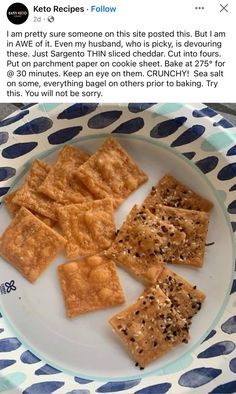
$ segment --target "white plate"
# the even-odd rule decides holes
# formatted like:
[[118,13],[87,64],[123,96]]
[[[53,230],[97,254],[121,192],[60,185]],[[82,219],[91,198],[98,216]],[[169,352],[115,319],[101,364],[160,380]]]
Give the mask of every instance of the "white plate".
[[[113,392],[134,393],[185,392],[194,387],[200,392],[208,392],[223,384],[228,384],[226,392],[232,392],[233,376],[236,363],[233,358],[234,344],[233,335],[236,331],[236,325],[233,315],[233,294],[229,298],[234,272],[234,244],[231,225],[226,209],[234,214],[235,207],[233,197],[234,192],[228,192],[234,184],[234,168],[231,164],[232,157],[226,154],[234,144],[235,129],[214,126],[209,117],[213,117],[213,121],[228,126],[218,115],[201,106],[165,105],[134,105],[53,105],[36,106],[18,113],[3,130],[9,133],[9,139],[3,146],[0,173],[5,188],[11,185],[16,186],[22,179],[32,160],[39,157],[52,162],[63,142],[71,143],[93,153],[102,143],[108,134],[115,131],[114,135],[148,175],[150,180],[127,199],[116,212],[117,229],[133,205],[142,202],[153,184],[168,172],[214,203],[214,208],[211,213],[208,241],[216,243],[206,248],[204,267],[200,270],[177,266],[170,267],[185,277],[204,291],[208,297],[201,311],[194,319],[190,333],[192,338],[188,345],[180,345],[159,360],[141,371],[136,367],[108,326],[107,320],[135,300],[144,287],[121,269],[119,273],[126,296],[126,305],[86,314],[72,320],[65,318],[63,301],[57,278],[56,269],[58,264],[65,261],[63,255],[59,256],[33,286],[28,282],[6,262],[2,260],[0,265],[1,291],[0,297],[2,317],[0,325],[4,330],[0,335],[0,351],[4,355],[3,359],[13,361],[3,361],[0,379],[0,392],[2,383],[27,394],[39,392],[76,393]],[[0,212],[0,232],[4,229],[11,219],[3,206]],[[17,155],[24,150],[31,149],[27,154]],[[200,344],[210,332],[211,338]],[[13,147],[16,143],[24,144]]]

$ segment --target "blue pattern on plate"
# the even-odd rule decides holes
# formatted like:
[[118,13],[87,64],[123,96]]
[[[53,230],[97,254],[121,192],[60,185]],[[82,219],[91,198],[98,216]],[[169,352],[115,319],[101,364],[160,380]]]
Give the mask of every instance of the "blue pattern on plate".
[[234,342],[230,341],[220,341],[222,342],[218,342],[212,345],[199,354],[198,355],[197,357],[200,358],[205,358],[216,357],[222,355],[230,354],[235,348],[235,346]]
[[4,195],[9,191],[10,187],[3,187],[1,188],[0,189],[0,196],[3,196]]
[[0,333],[4,332],[4,329],[2,328],[0,328]]
[[24,390],[22,394],[49,394],[64,386],[65,383],[64,382],[52,381],[47,381],[49,382],[44,382],[33,384]]
[[236,189],[236,184],[232,186],[229,190],[230,191],[235,191]]
[[135,380],[124,381],[118,382],[120,381],[114,382],[109,382],[103,385],[96,389],[96,392],[101,393],[108,393],[126,390],[131,388],[139,384],[141,380],[142,379],[139,379]]
[[157,124],[152,128],[150,132],[150,136],[153,138],[163,138],[173,134],[174,133],[186,122],[187,118],[182,116],[183,117],[179,117],[161,122]]
[[56,117],[59,119],[69,119],[67,120],[78,118],[86,115],[91,113],[91,112],[95,111],[98,105],[97,103],[77,103],[79,104],[75,104],[67,108],[63,111]]
[[236,292],[236,279],[234,279],[232,285],[231,289],[230,294],[234,294],[232,293]]
[[169,391],[171,384],[169,383],[161,383],[163,384],[158,384],[150,386],[147,387],[139,390],[134,393],[135,394],[163,394]]
[[220,170],[218,174],[218,179],[221,180],[229,180],[235,177],[236,175],[236,163],[232,163],[227,165]]
[[61,373],[61,371],[49,365],[50,364],[45,364],[45,365],[35,371],[35,375],[49,375]]
[[136,132],[144,127],[144,122],[143,118],[139,117],[132,119],[120,124],[116,129],[111,132],[114,133],[121,133],[130,134]]
[[28,350],[24,352],[23,352],[20,357],[21,361],[26,364],[32,364],[40,362],[41,360],[31,352]]
[[236,145],[234,145],[234,146],[230,148],[227,152],[227,156],[231,156],[236,155]]
[[29,103],[27,104],[22,107],[21,108],[20,110],[22,111],[36,105],[36,103]]
[[227,333],[228,334],[236,333],[236,316],[234,316],[230,317],[226,322],[224,322],[221,326],[222,331]]
[[79,383],[80,384],[86,384],[94,381],[92,380],[86,379],[78,377],[74,377],[75,382]]
[[55,145],[64,143],[70,140],[79,134],[82,129],[82,127],[80,126],[73,126],[75,127],[70,127],[59,130],[49,135],[48,138],[49,143]]
[[6,119],[0,121],[0,127],[4,127],[16,122],[17,121],[18,121],[24,117],[29,114],[29,110],[25,110],[27,111],[23,111],[19,112],[15,115]]
[[176,140],[172,142],[171,147],[175,147],[191,143],[192,142],[201,137],[205,131],[205,127],[201,125],[193,125],[193,126],[182,133]]
[[193,388],[199,387],[209,382],[217,377],[222,373],[221,369],[212,368],[208,367],[203,367],[199,368],[196,368],[185,373],[179,378],[179,383],[181,386]]
[[7,368],[7,367],[12,365],[16,363],[16,360],[5,359],[1,359],[3,360],[0,360],[0,370]]
[[9,134],[6,132],[0,132],[0,145],[1,145],[7,142],[9,137]]
[[225,119],[222,119],[216,122],[213,122],[213,126],[219,127],[218,126],[228,129],[229,128],[235,127],[229,122],[229,121]]
[[12,177],[16,174],[16,172],[15,168],[11,167],[0,167],[0,181],[4,181]]
[[22,143],[17,143],[9,146],[4,149],[3,148],[2,155],[3,157],[9,159],[13,159],[19,157],[28,153],[34,149],[39,144],[36,142],[26,142]]
[[196,154],[196,152],[186,152],[181,154],[186,157],[186,158],[190,160],[193,159]]
[[229,213],[234,214],[236,214],[236,200],[233,201],[229,204],[228,209],[227,209]]
[[216,333],[216,330],[212,329],[214,330],[211,330],[209,334],[207,336],[202,342],[202,343],[208,340],[213,337]]
[[218,115],[217,112],[216,112],[212,109],[208,107],[205,107],[200,110],[194,110],[192,113],[193,117],[199,118],[204,117],[210,117],[210,118],[215,116]]
[[211,394],[229,394],[236,393],[236,381],[232,381],[224,384],[222,384],[218,386],[210,392],[208,393]]
[[39,134],[44,132],[51,128],[53,124],[53,122],[50,118],[46,117],[39,117],[34,119],[29,122],[25,123],[24,125],[20,126],[15,130],[14,129],[14,134],[19,135],[26,135]]
[[195,163],[200,170],[205,174],[215,169],[219,161],[219,159],[215,156],[209,156],[196,162]]
[[234,358],[230,360],[229,366],[231,371],[235,373],[236,373],[236,358]]
[[122,115],[122,111],[116,110],[112,110],[114,111],[106,111],[98,114],[89,119],[88,123],[88,127],[89,127],[92,129],[101,129],[106,127],[117,121],[121,116]]
[[148,109],[149,108],[156,104],[157,103],[129,103],[128,106],[129,111],[133,113],[136,113],[141,112]]
[[8,338],[0,339],[0,352],[9,352],[13,351],[17,349],[21,346],[21,342],[15,337],[10,337],[12,338]]

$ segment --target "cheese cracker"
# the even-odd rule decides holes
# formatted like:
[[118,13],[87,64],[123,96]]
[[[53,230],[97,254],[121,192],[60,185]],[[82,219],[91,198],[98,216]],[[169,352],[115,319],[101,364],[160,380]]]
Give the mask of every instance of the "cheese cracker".
[[116,206],[120,205],[125,198],[128,197],[131,192],[135,190],[149,178],[147,176],[129,156],[116,139],[109,137],[103,144],[79,169],[77,172],[78,177],[97,198],[103,198],[110,197],[114,199],[114,205]]
[[125,302],[124,294],[119,279],[114,262],[102,256],[92,256],[83,260],[75,261],[60,265],[58,268],[59,278],[63,293],[67,317],[71,318],[86,312],[105,308],[111,306],[121,304]]
[[76,177],[75,177],[74,173],[80,166],[82,164],[86,162],[90,156],[86,153],[77,148],[66,144],[60,152],[58,158],[51,168],[47,176],[40,186],[38,190],[51,198],[56,201],[63,204],[76,203],[82,202],[88,199],[93,199],[92,195],[83,183]]
[[13,265],[23,276],[31,282],[34,282],[39,276],[43,272],[64,246],[66,241],[63,237],[46,225],[25,208],[23,206],[16,215],[10,224],[6,229],[0,238],[0,255]]
[[58,208],[58,216],[59,224],[62,230],[63,234],[67,240],[67,244],[65,249],[66,257],[70,259],[80,256],[85,256],[97,253],[109,248],[115,237],[115,231],[114,212],[112,200],[108,198],[100,200],[87,202],[80,204],[73,204]]
[[193,191],[188,187],[179,182],[179,181],[169,174],[167,174],[154,186],[145,200],[144,203],[150,210],[154,209],[156,204],[160,204],[177,208],[209,212],[213,206],[213,204]]
[[189,338],[188,329],[188,325],[185,318],[182,317],[172,305],[170,300],[160,289],[155,286],[145,290],[135,303],[111,318],[109,322],[112,327],[114,332],[119,336],[122,342],[139,366],[144,367],[160,357],[166,353],[178,344],[182,342],[187,343]]

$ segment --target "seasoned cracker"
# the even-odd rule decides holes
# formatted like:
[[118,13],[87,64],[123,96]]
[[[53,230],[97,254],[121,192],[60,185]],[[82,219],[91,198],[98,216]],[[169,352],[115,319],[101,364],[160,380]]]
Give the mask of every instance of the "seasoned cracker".
[[56,201],[63,204],[75,203],[79,203],[89,199],[92,200],[93,196],[82,182],[76,177],[74,173],[81,165],[87,161],[90,156],[87,153],[83,152],[78,148],[68,145],[63,147],[59,154],[58,158],[51,168],[45,179],[39,187],[39,191]]
[[60,282],[63,293],[67,317],[71,318],[86,312],[106,308],[110,306],[118,305],[124,303],[125,300],[123,291],[119,279],[114,262],[104,257],[98,255],[89,257],[83,260],[75,261],[60,265],[58,268]]
[[77,172],[79,178],[87,187],[96,198],[104,198],[109,197],[114,198],[114,202],[115,206],[120,205],[125,198],[133,191],[135,190],[149,178],[147,176],[128,155],[116,139],[112,138],[108,138],[98,150],[95,154],[91,156],[89,160],[81,166]]
[[46,177],[51,167],[46,163],[39,160],[35,160],[22,186],[16,191],[15,195],[12,200],[13,203],[18,205],[23,206],[34,212],[38,213],[43,216],[45,216],[55,221],[57,220],[56,209],[59,205],[53,201],[53,200],[43,194],[38,192],[39,187]]
[[154,286],[146,289],[134,304],[111,318],[109,322],[115,332],[119,337],[139,366],[144,367],[160,357],[181,342],[187,343],[189,338],[188,329],[188,325],[185,318],[182,317],[172,305],[170,300],[160,289]]
[[209,212],[213,206],[213,204],[193,191],[188,187],[179,182],[179,181],[169,174],[167,174],[158,182],[156,186],[153,186],[149,194],[145,200],[144,203],[150,210],[154,209],[156,204],[160,204],[177,208]]
[[163,220],[167,220],[179,230],[184,232],[186,236],[184,243],[177,248],[174,255],[170,256],[167,262],[175,264],[182,264],[197,267],[202,267],[204,258],[205,246],[207,236],[209,219],[209,213],[164,206],[159,204],[154,207],[152,211],[157,217]]
[[185,234],[177,229],[167,221],[160,220],[147,209],[143,207],[134,206],[127,218],[120,229],[115,241],[109,249],[104,253],[109,257],[120,263],[123,267],[132,273],[140,279],[148,282],[155,283],[157,276],[162,268],[161,264],[174,254],[176,250],[183,242],[185,238]]
[[0,238],[0,255],[10,263],[27,279],[33,283],[52,261],[64,246],[66,241],[63,237],[46,225],[25,208],[23,206],[16,215],[10,224],[6,229]]
[[[20,210],[21,206],[13,202],[13,200],[18,190],[16,190],[12,192],[7,194],[4,198],[4,202],[7,208],[12,216],[15,216],[18,211]],[[51,227],[53,227],[55,223],[53,220],[30,210],[28,211],[30,211],[39,219],[43,221],[46,224]]]
[[192,317],[200,310],[203,303],[205,299],[205,294],[195,285],[193,285],[185,279],[165,266],[159,276],[158,275],[157,283],[160,287],[160,288],[169,298],[176,309],[180,314],[182,316],[187,320],[188,324],[191,324]]
[[110,247],[111,244],[115,237],[115,232],[114,211],[112,199],[108,198],[100,200],[92,201],[81,204],[73,204],[58,208],[58,220],[64,236],[67,240],[67,244],[65,250],[66,257],[71,259],[80,256],[85,256],[98,253]]

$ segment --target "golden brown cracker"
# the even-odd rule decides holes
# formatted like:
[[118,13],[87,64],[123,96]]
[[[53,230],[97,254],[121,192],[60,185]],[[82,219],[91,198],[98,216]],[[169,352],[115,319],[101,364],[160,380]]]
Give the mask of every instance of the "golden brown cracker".
[[156,186],[153,186],[149,194],[145,200],[144,203],[150,210],[154,209],[156,204],[160,204],[177,208],[209,212],[213,206],[211,202],[202,197],[186,186],[169,174],[167,174],[158,182]]
[[65,249],[66,257],[71,259],[80,256],[85,256],[98,253],[110,247],[111,244],[115,237],[115,227],[113,203],[111,199],[107,198],[105,199],[86,202],[82,204],[73,204],[58,208],[58,220],[64,236],[67,240],[67,244]]
[[123,267],[132,273],[138,278],[148,282],[155,283],[157,277],[160,271],[162,262],[168,260],[168,258],[174,254],[176,249],[182,244],[185,238],[185,234],[176,229],[173,225],[166,221],[160,220],[147,209],[143,207],[134,206],[127,218],[120,229],[115,241],[112,246],[104,253],[109,257],[120,263]]
[[23,184],[16,192],[12,201],[13,203],[18,205],[23,206],[34,212],[38,213],[43,216],[45,216],[55,221],[57,220],[56,209],[59,205],[53,201],[53,200],[43,194],[38,192],[39,187],[46,177],[49,171],[50,167],[47,163],[39,160],[35,160]]
[[60,152],[56,161],[52,166],[47,176],[40,186],[39,191],[56,201],[63,204],[75,203],[79,203],[84,201],[87,199],[93,199],[93,196],[86,187],[74,174],[74,173],[81,165],[87,161],[90,155],[82,151],[78,148],[66,144]]
[[0,255],[9,262],[27,279],[33,283],[52,261],[64,246],[66,241],[63,237],[46,225],[25,208],[22,207],[2,235],[0,239]]
[[148,179],[147,175],[143,172],[122,147],[116,139],[109,137],[89,160],[81,166],[77,172],[79,178],[87,187],[96,198],[104,198],[109,197],[114,198],[114,203],[117,207],[131,192],[135,190]]
[[123,291],[119,279],[114,262],[103,256],[91,256],[83,260],[75,261],[60,265],[58,268],[60,282],[63,293],[67,317],[71,318],[90,311],[106,308],[110,306],[122,304],[125,300]]
[[135,303],[111,318],[109,322],[112,327],[114,332],[118,335],[135,361],[142,367],[144,367],[160,357],[181,342],[187,343],[189,338],[188,329],[188,325],[186,321],[177,311],[173,306],[169,298],[161,291],[159,287],[154,286],[145,290]]
[[205,246],[207,236],[209,219],[209,214],[205,212],[169,207],[158,204],[151,211],[159,218],[163,220],[167,220],[179,230],[184,232],[186,236],[183,244],[179,246],[174,254],[170,256],[167,262],[175,264],[182,264],[197,267],[202,267],[204,258]]
[[162,291],[169,297],[172,303],[179,313],[186,319],[189,324],[191,324],[192,317],[200,310],[203,303],[205,299],[205,294],[195,285],[193,285],[185,279],[165,266],[159,276],[158,275],[157,283]]
[[13,200],[16,194],[17,190],[16,190],[12,192],[7,194],[4,198],[4,202],[8,210],[12,216],[16,216],[15,215],[19,210],[21,207],[17,204],[13,202]]
[[[15,196],[18,189],[8,194],[4,197],[4,202],[7,208],[12,216],[15,216],[18,211],[20,210],[21,206],[13,202],[13,200]],[[52,219],[49,218],[39,214],[30,210],[28,211],[30,211],[39,219],[43,221],[46,224],[51,227],[53,227],[55,223]]]

